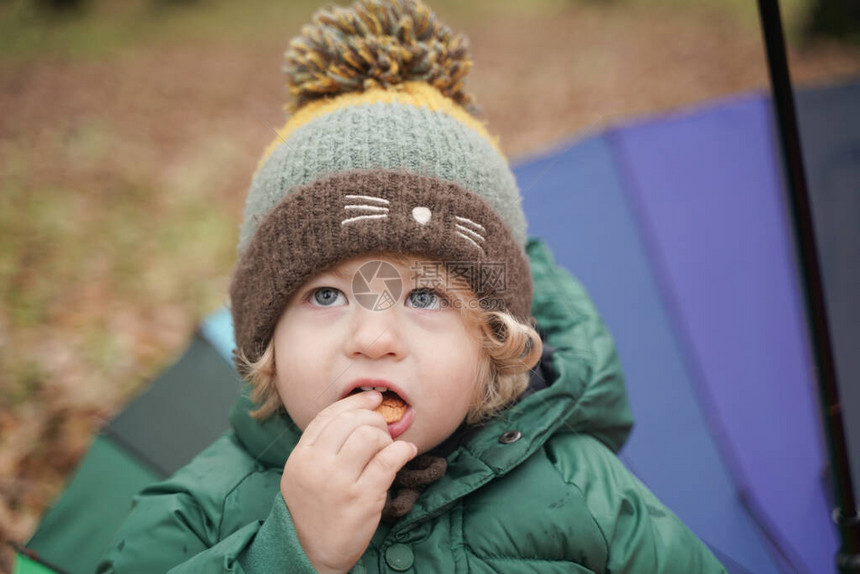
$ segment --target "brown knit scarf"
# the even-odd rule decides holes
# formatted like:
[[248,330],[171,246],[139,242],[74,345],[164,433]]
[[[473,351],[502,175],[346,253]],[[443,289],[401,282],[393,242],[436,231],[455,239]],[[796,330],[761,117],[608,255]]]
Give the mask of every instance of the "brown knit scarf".
[[428,455],[421,455],[411,461],[398,472],[388,493],[388,497],[382,513],[382,520],[390,525],[407,514],[412,508],[425,487],[443,477],[447,469],[447,461],[443,457]]

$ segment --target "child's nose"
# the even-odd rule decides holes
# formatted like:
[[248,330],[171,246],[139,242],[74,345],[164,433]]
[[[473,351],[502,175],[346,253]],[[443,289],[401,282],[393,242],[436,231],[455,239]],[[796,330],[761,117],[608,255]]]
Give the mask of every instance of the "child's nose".
[[347,339],[345,351],[351,357],[363,356],[375,359],[387,356],[399,358],[405,354],[405,346],[399,330],[397,312],[391,309],[382,310],[362,309],[355,312]]

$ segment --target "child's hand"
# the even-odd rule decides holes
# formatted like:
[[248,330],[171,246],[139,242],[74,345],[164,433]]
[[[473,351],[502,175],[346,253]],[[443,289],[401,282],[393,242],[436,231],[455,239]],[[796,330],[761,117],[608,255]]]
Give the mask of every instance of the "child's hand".
[[286,462],[281,481],[281,492],[293,520],[299,540],[311,563],[321,572],[347,572],[360,558],[366,549],[380,521],[388,490],[397,472],[418,453],[413,443],[392,440],[382,416],[372,410],[381,403],[382,393],[371,391],[346,397],[323,410],[309,423],[297,445]]

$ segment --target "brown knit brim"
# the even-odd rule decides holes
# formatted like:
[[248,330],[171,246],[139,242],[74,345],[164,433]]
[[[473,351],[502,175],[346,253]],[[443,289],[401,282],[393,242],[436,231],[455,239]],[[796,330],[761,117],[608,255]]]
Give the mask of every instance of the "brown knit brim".
[[502,220],[484,199],[454,183],[402,171],[366,170],[343,173],[313,182],[286,197],[263,220],[245,251],[241,254],[233,275],[230,291],[237,351],[251,362],[258,360],[268,344],[290,297],[304,282],[341,261],[360,255],[384,252],[420,254],[431,261],[461,264],[460,269],[472,269],[470,284],[477,297],[500,310],[498,305],[523,321],[529,317],[532,298],[532,280],[527,257]]

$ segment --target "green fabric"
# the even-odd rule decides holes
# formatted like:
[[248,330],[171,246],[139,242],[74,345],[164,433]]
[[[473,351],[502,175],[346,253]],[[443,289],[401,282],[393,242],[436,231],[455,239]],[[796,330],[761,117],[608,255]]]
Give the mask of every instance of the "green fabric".
[[[449,456],[447,475],[427,488],[409,514],[390,527],[381,525],[356,570],[371,572],[442,572],[713,573],[725,571],[703,544],[620,463],[614,452],[623,445],[632,423],[614,344],[581,286],[565,271],[556,267],[548,248],[539,240],[530,240],[527,247],[535,280],[534,316],[546,333],[548,345],[556,349],[552,363],[557,376],[552,385],[529,396],[488,423],[479,433]],[[145,490],[136,500],[136,506],[98,572],[176,572],[307,572],[308,564],[280,498],[279,485],[282,466],[299,437],[298,429],[284,417],[261,426],[247,415],[249,400],[243,395],[231,414],[234,432],[227,433],[172,478]],[[506,444],[497,439],[511,429],[522,432],[522,439]]]
[[278,491],[274,497],[274,502],[269,516],[260,529],[254,542],[240,559],[242,565],[246,572],[306,572],[310,574],[314,574],[315,570],[302,551],[295,529],[282,495]]
[[515,179],[506,161],[485,138],[446,114],[405,104],[376,103],[345,107],[315,119],[297,129],[275,149],[254,177],[248,193],[240,236],[240,252],[244,249],[265,214],[294,190],[325,176],[356,170],[385,169],[402,169],[456,183],[484,198],[503,219],[519,245],[526,245],[526,224]]
[[56,574],[54,570],[35,561],[26,556],[20,554],[16,554],[16,561],[15,559],[13,574]]
[[106,437],[100,436],[95,439],[83,461],[58,502],[44,515],[36,532],[26,546],[49,563],[55,564],[70,574],[91,574],[98,560],[109,546],[112,537],[128,513],[128,503],[134,494],[160,477]]
[[241,380],[233,365],[227,362],[210,343],[196,333],[190,344],[179,359],[165,371],[113,421],[104,432],[129,449],[165,477],[175,472],[219,436],[228,428],[227,413],[242,385]]

